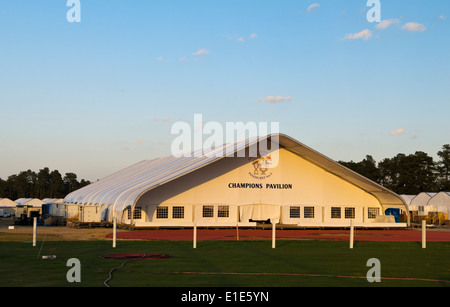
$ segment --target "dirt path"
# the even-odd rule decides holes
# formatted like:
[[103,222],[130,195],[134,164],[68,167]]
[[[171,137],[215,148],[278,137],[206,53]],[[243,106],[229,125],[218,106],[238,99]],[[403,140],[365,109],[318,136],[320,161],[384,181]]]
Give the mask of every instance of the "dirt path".
[[[111,240],[106,236],[112,233],[112,229],[104,228],[82,229],[77,229],[70,227],[37,227],[37,241],[44,239],[48,241],[69,241],[92,240]],[[30,226],[14,226],[14,229],[0,229],[0,241],[31,241],[33,238],[33,228]],[[119,234],[122,230],[118,230]]]

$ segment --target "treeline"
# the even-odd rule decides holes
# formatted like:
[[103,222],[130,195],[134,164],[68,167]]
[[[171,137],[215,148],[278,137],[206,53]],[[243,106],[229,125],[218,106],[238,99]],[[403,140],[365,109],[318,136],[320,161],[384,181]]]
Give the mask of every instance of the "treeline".
[[422,192],[431,192],[450,191],[450,144],[442,146],[442,150],[437,153],[438,161],[434,161],[433,157],[421,151],[417,151],[413,154],[406,155],[401,153],[392,158],[386,158],[377,163],[372,156],[368,155],[361,162],[351,162],[337,161],[341,164],[391,190],[399,194],[405,194],[416,195]]
[[82,179],[79,182],[75,173],[65,173],[64,178],[58,170],[50,171],[48,167],[46,167],[36,172],[30,170],[22,171],[18,174],[11,175],[6,180],[0,179],[0,197],[15,200],[21,198],[36,198],[40,199],[49,198],[63,198],[68,194],[73,191],[90,184],[90,181]]

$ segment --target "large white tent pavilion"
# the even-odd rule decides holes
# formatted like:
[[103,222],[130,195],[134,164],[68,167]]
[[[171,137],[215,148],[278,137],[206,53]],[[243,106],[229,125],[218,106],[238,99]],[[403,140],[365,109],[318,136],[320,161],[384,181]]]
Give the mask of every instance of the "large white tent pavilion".
[[[256,138],[226,145],[207,155],[180,157],[171,156],[142,161],[71,193],[65,197],[64,204],[99,208],[101,221],[111,221],[115,218],[119,223],[138,227],[207,226],[255,226],[259,222],[269,222],[302,227],[349,227],[351,219],[355,226],[370,227],[406,227],[408,223],[395,223],[391,217],[384,214],[387,208],[400,208],[408,213],[408,206],[399,195],[364,177],[284,134],[274,134],[261,138]],[[271,150],[267,155],[256,157],[249,154],[254,147],[260,147],[266,143]]]

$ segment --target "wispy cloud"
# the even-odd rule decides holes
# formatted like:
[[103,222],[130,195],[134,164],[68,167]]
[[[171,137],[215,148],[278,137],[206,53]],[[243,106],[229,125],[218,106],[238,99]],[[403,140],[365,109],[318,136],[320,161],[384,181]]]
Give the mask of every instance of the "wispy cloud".
[[344,38],[345,39],[350,40],[361,39],[368,40],[372,35],[372,31],[369,30],[369,29],[365,29],[357,33],[351,34],[346,34]]
[[379,23],[376,26],[377,29],[383,29],[381,30],[387,29],[390,25],[394,24],[398,24],[400,21],[397,19],[386,19],[388,20],[383,20]]
[[205,49],[199,49],[199,50],[191,54],[196,56],[199,55],[205,55],[210,53],[211,52]]
[[402,28],[402,29],[413,32],[424,32],[426,29],[426,27],[422,24],[415,22],[407,22]]
[[309,5],[307,9],[307,12],[310,13],[315,9],[320,7],[320,4],[316,3],[312,3],[314,4]]
[[399,128],[397,129],[389,132],[391,133],[388,134],[393,135],[400,135],[404,133],[405,131],[405,129],[403,128]]
[[163,61],[164,58],[162,57],[157,58],[158,61]]
[[259,102],[264,102],[276,104],[274,103],[280,103],[284,101],[294,100],[295,98],[289,96],[285,97],[281,96],[266,96],[268,97],[258,99]]
[[[229,35],[226,35],[226,38],[231,41],[234,41],[241,42],[241,43],[246,41],[246,38],[244,36],[240,36],[236,38]],[[248,36],[249,41],[250,40],[255,39],[259,36],[255,33],[253,33]]]
[[442,20],[444,20],[448,17],[447,16],[443,14],[438,17]]

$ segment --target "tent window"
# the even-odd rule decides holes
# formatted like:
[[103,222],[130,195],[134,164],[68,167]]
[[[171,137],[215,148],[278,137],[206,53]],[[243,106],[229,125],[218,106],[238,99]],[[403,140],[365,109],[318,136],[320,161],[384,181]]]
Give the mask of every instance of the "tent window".
[[314,207],[304,207],[304,218],[314,218]]
[[213,216],[214,211],[214,207],[210,205],[204,205],[203,208],[203,217],[206,218],[212,218]]
[[[135,207],[134,211],[133,212],[133,219],[141,219],[142,217],[142,212],[141,207]],[[127,209],[127,215],[129,220],[131,220],[131,209]]]
[[355,208],[351,207],[346,207],[345,210],[345,218],[348,219],[354,219],[355,217]]
[[142,211],[141,207],[136,207],[134,210],[133,215],[133,219],[141,219],[142,217]]
[[223,206],[218,206],[218,216],[219,218],[222,217],[228,218],[229,216],[229,206],[225,206],[221,205]]
[[341,218],[341,208],[339,207],[331,207],[331,218]]
[[296,206],[291,206],[290,209],[290,218],[300,218],[300,207]]
[[378,214],[379,216],[379,208],[373,207],[369,207],[368,210],[368,218],[371,219],[375,219]]
[[168,217],[168,207],[166,206],[159,206],[157,207],[156,218],[159,219],[167,219]]
[[182,206],[174,206],[172,209],[172,218],[177,219],[183,219],[184,217],[184,207]]

